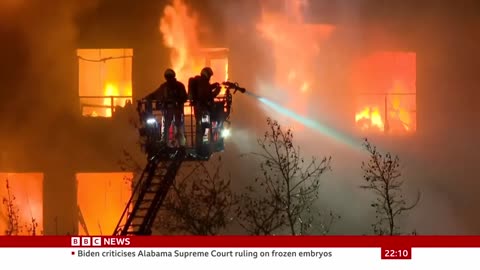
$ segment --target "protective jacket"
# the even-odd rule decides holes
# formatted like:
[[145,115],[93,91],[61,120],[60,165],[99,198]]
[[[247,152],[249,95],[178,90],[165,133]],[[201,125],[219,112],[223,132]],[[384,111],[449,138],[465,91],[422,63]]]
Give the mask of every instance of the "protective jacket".
[[214,98],[219,94],[221,89],[217,83],[211,84],[208,79],[202,76],[196,76],[189,79],[188,88],[189,88],[188,95],[190,99],[194,105],[198,104],[199,105],[209,105],[213,104]]
[[147,96],[146,99],[157,100],[161,102],[164,106],[169,107],[183,107],[183,105],[188,99],[187,93],[184,84],[174,79],[165,82],[156,90]]

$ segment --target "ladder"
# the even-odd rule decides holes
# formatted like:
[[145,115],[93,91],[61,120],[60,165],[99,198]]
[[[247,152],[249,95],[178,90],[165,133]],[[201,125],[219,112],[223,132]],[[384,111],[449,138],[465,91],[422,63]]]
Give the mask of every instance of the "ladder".
[[151,235],[155,219],[167,195],[169,190],[173,183],[179,169],[186,157],[186,151],[184,147],[172,149],[164,149],[157,154],[150,157],[147,164],[134,188],[130,199],[115,229],[114,234],[123,236],[132,235]]

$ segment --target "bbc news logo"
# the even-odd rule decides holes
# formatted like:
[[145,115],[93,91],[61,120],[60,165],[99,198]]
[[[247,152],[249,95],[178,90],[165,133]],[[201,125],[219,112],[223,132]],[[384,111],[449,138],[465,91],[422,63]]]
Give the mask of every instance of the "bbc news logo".
[[103,246],[129,246],[130,244],[130,239],[128,238],[106,237],[71,237],[71,246],[93,247],[98,246],[96,247]]
[[74,246],[100,246],[102,245],[102,241],[101,237],[72,237],[71,240],[71,245]]

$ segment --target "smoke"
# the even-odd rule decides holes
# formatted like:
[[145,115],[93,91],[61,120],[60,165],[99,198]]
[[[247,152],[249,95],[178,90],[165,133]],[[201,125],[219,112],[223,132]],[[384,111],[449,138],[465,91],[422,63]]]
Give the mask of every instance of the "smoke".
[[[0,82],[3,90],[2,100],[8,100],[8,106],[2,108],[7,112],[1,113],[13,112],[17,119],[6,119],[10,126],[4,126],[4,129],[28,127],[30,130],[34,125],[38,128],[48,126],[48,124],[40,120],[51,120],[55,114],[64,114],[72,109],[65,110],[67,106],[71,108],[72,100],[76,94],[72,89],[75,76],[75,68],[73,60],[75,56],[77,28],[74,21],[80,13],[94,7],[96,1],[55,1],[48,4],[39,0],[29,1],[3,1],[1,9],[3,22],[1,28],[5,34],[0,50],[3,61],[0,73]],[[41,114],[35,113],[35,108],[46,108]],[[19,119],[23,125],[18,125]]]
[[[455,63],[459,67],[460,60],[453,61],[449,50],[444,35],[459,37],[461,33],[452,34],[455,29],[463,29],[457,18],[454,24],[448,22],[447,6],[432,3],[413,6],[399,2],[386,6],[374,1],[220,1],[210,0],[208,5],[214,9],[211,13],[223,15],[224,32],[217,35],[225,35],[231,52],[230,59],[231,77],[245,86],[251,92],[263,97],[266,102],[241,96],[235,99],[232,144],[241,153],[255,150],[256,138],[265,128],[265,122],[258,119],[270,116],[295,130],[295,139],[306,156],[333,155],[333,171],[325,180],[321,204],[339,212],[344,218],[336,233],[365,233],[375,214],[368,207],[371,196],[362,192],[358,187],[362,182],[360,163],[368,158],[365,153],[337,138],[349,137],[358,142],[365,136],[371,136],[372,141],[382,149],[399,155],[403,165],[403,176],[406,180],[407,197],[414,198],[417,191],[422,191],[422,200],[416,210],[407,217],[404,225],[410,228],[417,228],[420,233],[470,233],[467,223],[474,219],[467,214],[469,207],[460,203],[461,194],[467,194],[464,181],[460,184],[454,184],[449,179],[466,179],[478,176],[468,167],[469,172],[460,173],[461,169],[471,165],[451,162],[453,157],[467,155],[459,141],[453,144],[446,137],[445,147],[433,147],[442,140],[436,134],[442,124],[446,133],[455,121],[449,115],[442,119],[440,107],[449,108],[446,91],[457,91],[439,83],[440,73],[444,82],[461,82],[448,75],[449,63]],[[371,53],[382,51],[412,51],[417,53],[417,105],[419,109],[416,119],[424,125],[413,135],[408,137],[380,136],[353,132],[351,127],[355,114],[355,94],[350,88],[352,67]],[[462,135],[467,146],[473,135],[464,136],[459,124],[458,128],[450,134],[461,141]],[[439,86],[446,100],[428,99],[428,93],[438,92]],[[318,32],[303,25],[303,22],[320,25]],[[253,176],[238,168],[243,180]],[[430,228],[433,223],[439,224],[434,231]],[[235,131],[239,128],[241,136],[235,137]],[[431,164],[441,164],[441,169]],[[368,64],[363,72],[368,73]],[[464,80],[461,85],[468,85]]]
[[[478,189],[478,153],[472,150],[478,143],[478,118],[472,109],[476,108],[478,77],[475,72],[478,55],[474,53],[479,34],[473,35],[465,29],[478,29],[478,22],[467,24],[432,2],[415,3],[415,7],[408,7],[400,1],[388,5],[370,4],[374,1],[254,1],[219,0],[195,1],[202,9],[187,10],[175,0],[171,6],[155,14],[155,25],[151,32],[163,33],[164,45],[177,51],[170,60],[176,69],[190,69],[186,54],[195,49],[204,38],[197,35],[208,27],[210,39],[205,44],[228,44],[230,79],[279,106],[273,106],[244,95],[235,95],[232,119],[232,136],[227,144],[226,161],[232,164],[232,173],[239,181],[234,183],[240,187],[248,182],[258,165],[251,160],[238,161],[238,154],[256,151],[256,139],[264,133],[266,116],[270,116],[295,130],[295,139],[305,156],[333,155],[333,172],[325,178],[320,207],[326,206],[342,215],[342,223],[336,233],[365,233],[373,217],[368,205],[371,198],[357,188],[361,183],[360,162],[368,157],[338,138],[362,136],[351,131],[355,105],[348,77],[352,64],[369,53],[383,48],[415,50],[418,54],[417,73],[419,131],[414,136],[401,139],[378,136],[372,141],[399,155],[405,166],[405,175],[411,195],[419,189],[425,194],[419,207],[406,224],[428,233],[432,224],[439,226],[435,232],[464,232],[463,228],[480,224],[477,218],[471,215],[478,203],[474,191]],[[58,189],[45,192],[47,197],[66,189],[72,191],[61,178],[71,177],[74,164],[90,159],[105,165],[105,156],[116,160],[114,145],[118,142],[130,143],[137,133],[119,136],[115,140],[92,127],[83,130],[72,115],[80,115],[72,105],[78,102],[76,76],[78,37],[77,16],[97,8],[98,1],[51,0],[2,0],[0,4],[0,60],[0,100],[4,101],[0,109],[0,163],[5,168],[47,168],[57,171]],[[157,66],[143,67],[137,78],[158,81]],[[149,51],[136,53],[136,60],[150,58]],[[198,12],[200,25],[190,19],[192,10]],[[186,46],[172,48],[170,37]],[[64,149],[69,149],[72,154],[66,159]],[[163,17],[158,30],[158,16]],[[192,76],[192,71],[185,71],[186,76]],[[70,200],[69,194],[59,198]],[[431,92],[436,93],[434,98],[429,97]],[[46,220],[53,217],[47,213]]]
[[[0,2],[0,31],[2,38],[0,45],[0,58],[2,62],[0,69],[0,98],[3,104],[0,110],[0,140],[1,166],[3,170],[20,171],[39,171],[45,173],[44,188],[44,211],[46,224],[56,221],[58,232],[73,231],[76,209],[70,209],[70,202],[76,198],[72,160],[76,160],[76,155],[65,157],[65,149],[71,149],[72,153],[79,153],[78,149],[82,147],[82,136],[74,117],[78,112],[78,108],[73,106],[78,103],[78,97],[76,79],[76,50],[78,46],[77,38],[79,34],[76,19],[84,12],[94,9],[98,3],[94,0],[55,0],[46,2],[41,0],[9,0]],[[60,207],[57,201],[65,201]],[[56,233],[47,230],[47,234]]]
[[[353,208],[345,205],[368,205],[367,198],[355,190],[362,178],[359,174],[360,158],[364,157],[358,150],[359,143],[338,128],[342,125],[332,125],[339,117],[326,113],[334,107],[329,104],[332,89],[338,88],[334,81],[336,78],[327,73],[333,66],[336,72],[342,68],[331,62],[329,48],[335,46],[329,43],[338,35],[336,27],[325,23],[318,26],[305,24],[304,10],[308,9],[310,3],[306,1],[247,1],[243,4],[237,1],[226,7],[222,4],[219,13],[224,14],[230,50],[231,78],[247,87],[247,93],[254,93],[255,99],[242,96],[235,97],[235,111],[232,116],[233,135],[230,139],[238,152],[243,153],[258,151],[256,139],[262,136],[266,125],[264,119],[268,116],[280,121],[285,128],[290,127],[294,129],[295,141],[306,158],[310,156],[333,156],[333,173],[325,175],[322,198],[318,209],[330,208],[342,215],[349,228],[341,228],[335,233],[365,233],[364,229],[368,230],[368,226],[353,226],[365,221],[368,209]],[[233,175],[238,175],[244,184],[248,184],[248,179],[253,179],[258,168],[255,163],[242,160],[243,164],[236,164]],[[352,198],[348,203],[342,198]],[[345,81],[336,74],[339,81]],[[226,155],[235,155],[229,151]],[[239,129],[240,136],[236,136]]]

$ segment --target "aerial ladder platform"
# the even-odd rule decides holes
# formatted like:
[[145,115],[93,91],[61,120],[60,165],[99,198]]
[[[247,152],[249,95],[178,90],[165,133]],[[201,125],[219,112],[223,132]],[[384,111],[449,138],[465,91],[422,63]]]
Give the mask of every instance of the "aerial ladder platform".
[[[150,235],[152,227],[162,204],[165,199],[170,188],[173,184],[176,176],[186,156],[185,148],[177,148],[172,150],[168,149],[150,157],[146,166],[135,185],[132,195],[117,225],[114,235]],[[168,159],[165,158],[165,152],[168,156]]]
[[[223,151],[224,141],[221,135],[225,128],[224,124],[228,122],[232,101],[231,89],[245,93],[246,89],[239,87],[237,83],[226,82],[222,83],[226,88],[225,95],[215,101],[218,109],[216,117],[208,116],[206,123],[202,122],[209,131],[205,133],[208,138],[201,149],[207,149],[200,156],[197,152],[199,148],[195,146],[196,122],[192,114],[184,118],[185,129],[184,133],[187,142],[185,146],[176,146],[172,147],[161,141],[161,126],[156,119],[155,112],[161,111],[161,105],[156,101],[150,101],[144,100],[138,101],[137,109],[143,126],[140,130],[140,135],[143,140],[143,148],[147,155],[147,163],[134,186],[131,196],[122,214],[113,234],[121,236],[136,235],[150,235],[157,216],[183,162],[208,160],[213,153]],[[214,129],[210,119],[218,119]],[[191,105],[185,105],[190,107],[190,112],[194,112]]]

